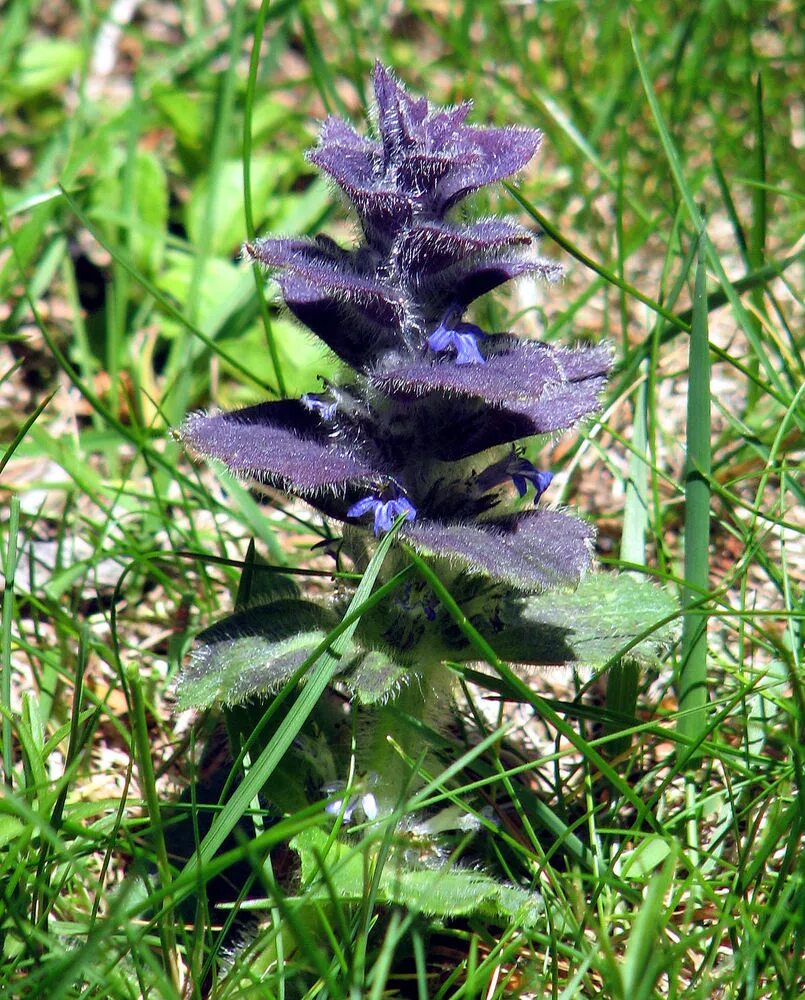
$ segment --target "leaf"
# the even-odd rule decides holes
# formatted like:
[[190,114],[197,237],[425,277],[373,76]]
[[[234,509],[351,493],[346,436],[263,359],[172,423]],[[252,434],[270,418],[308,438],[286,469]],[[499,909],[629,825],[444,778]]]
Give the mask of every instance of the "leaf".
[[285,599],[265,606],[248,609],[224,619],[200,634],[189,664],[181,673],[178,684],[177,699],[180,710],[190,707],[205,708],[217,702],[238,704],[252,697],[273,693],[287,681],[338,624],[338,616],[316,604],[296,599]]
[[[449,865],[438,867],[413,867],[404,860],[404,850],[392,851],[381,873],[378,886],[378,898],[382,903],[401,905],[426,915],[444,918],[476,914],[496,922],[509,924],[515,920],[528,929],[543,923],[544,903],[540,894],[519,887],[502,883],[480,872]],[[311,827],[294,837],[289,844],[300,856],[303,883],[309,886],[308,892],[317,898],[330,899],[333,893],[341,899],[363,900],[368,890],[366,859],[363,852],[336,841],[327,852],[329,838],[325,831]],[[321,877],[322,859],[325,854],[326,877]]]
[[12,71],[4,81],[4,85],[10,93],[19,98],[26,98],[49,92],[67,79],[81,64],[83,57],[83,49],[81,44],[63,39],[29,37],[20,49],[19,58]]
[[147,151],[137,150],[134,177],[134,207],[136,216],[131,235],[131,247],[132,259],[141,270],[150,275],[158,273],[163,261],[168,220],[168,189],[167,178],[161,160]]
[[[224,162],[214,180],[205,174],[194,186],[186,213],[186,221],[190,242],[195,246],[207,247],[210,253],[226,257],[238,252],[247,229],[244,215],[243,178],[243,163],[238,159]],[[259,207],[267,203],[281,173],[274,158],[269,156],[253,162],[251,177],[251,191],[254,204]],[[214,191],[209,190],[211,183],[215,184]]]
[[424,520],[404,524],[399,535],[423,554],[443,558],[471,573],[480,573],[523,590],[535,591],[576,584],[590,564],[593,529],[586,522],[563,512],[543,508],[475,524],[456,523],[450,524]]
[[[481,344],[487,355],[485,363],[457,365],[451,359],[435,363],[428,359],[417,359],[371,375],[371,381],[379,390],[395,397],[413,400],[423,398],[422,406],[432,413],[438,404],[438,434],[434,434],[431,448],[435,456],[444,460],[456,460],[498,444],[510,442],[526,436],[547,433],[566,428],[599,408],[599,399],[611,361],[611,352],[607,346],[573,350],[525,342],[510,342],[514,338],[494,337]],[[499,354],[498,342],[508,344]]]
[[636,580],[632,576],[598,573],[587,576],[575,591],[561,590],[530,597],[512,595],[497,610],[501,631],[487,635],[498,655],[511,661],[539,665],[553,665],[571,663],[599,668],[628,650],[629,655],[653,658],[674,636],[674,625],[665,620],[679,612],[676,601],[664,590],[648,582]]
[[[108,236],[117,240],[120,227],[128,229],[128,250],[131,263],[149,277],[160,273],[165,255],[165,246],[168,223],[168,187],[166,174],[160,160],[149,151],[137,150],[132,163],[127,163],[123,150],[102,148],[95,150],[98,161],[97,173],[90,191],[91,217],[99,222]],[[131,171],[131,189],[127,185],[127,173]]]
[[[202,455],[222,461],[234,474],[251,476],[259,480],[306,496],[326,490],[332,492],[352,484],[365,484],[384,477],[386,470],[361,457],[347,442],[333,440],[325,423],[299,401],[284,400],[260,404],[237,411],[209,416],[202,414],[192,414],[180,430],[180,436],[186,446]],[[341,503],[344,513],[348,505]]]
[[0,815],[0,851],[9,844],[17,841],[20,836],[26,829],[25,824],[20,820],[13,816],[7,815]]
[[656,835],[649,835],[639,843],[637,847],[630,851],[624,852],[620,860],[620,870],[623,877],[628,879],[643,880],[661,864],[674,849],[666,838]]
[[[194,305],[199,329],[212,338],[226,329],[226,325],[238,311],[249,305],[254,293],[254,282],[248,271],[226,260],[216,257],[208,257],[204,263],[203,280],[200,285]],[[158,288],[178,302],[187,302],[194,282],[195,261],[190,253],[169,247],[165,253],[165,263],[155,282]],[[162,334],[169,338],[186,334],[186,326],[166,315],[162,320]],[[192,342],[193,358],[206,349],[205,345],[200,339]]]
[[392,530],[379,544],[363,574],[335,636],[324,650],[313,650],[305,663],[308,668],[305,685],[272,736],[269,743],[252,764],[241,783],[215,818],[210,829],[199,846],[197,853],[183,869],[180,877],[194,881],[219,849],[251,803],[272,775],[339,668],[341,659],[349,653],[354,635],[395,536]]
[[185,90],[158,90],[153,97],[153,104],[166,119],[180,144],[194,150],[200,150],[204,147],[212,128],[214,100],[212,95],[202,92],[189,92]]
[[387,652],[377,649],[370,649],[357,659],[349,675],[342,679],[352,693],[360,702],[367,705],[386,702],[395,696],[400,689],[407,681],[411,673],[410,667],[398,662]]

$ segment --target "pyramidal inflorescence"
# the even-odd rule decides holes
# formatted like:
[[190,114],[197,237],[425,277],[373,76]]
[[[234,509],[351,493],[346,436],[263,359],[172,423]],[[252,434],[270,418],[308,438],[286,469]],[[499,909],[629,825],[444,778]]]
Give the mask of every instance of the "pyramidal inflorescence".
[[[596,410],[611,358],[607,347],[571,350],[482,329],[464,317],[473,301],[510,280],[529,275],[555,282],[562,269],[535,254],[533,234],[515,223],[495,218],[466,221],[454,210],[469,195],[522,169],[540,148],[541,132],[523,127],[483,128],[466,124],[470,103],[442,109],[410,96],[387,68],[375,65],[376,138],[363,137],[340,118],[328,118],[308,159],[336,182],[357,214],[363,238],[357,246],[344,248],[329,238],[262,238],[246,245],[246,253],[274,273],[287,308],[348,366],[351,376],[300,399],[268,402],[234,412],[189,416],[180,435],[191,450],[225,463],[231,471],[305,499],[328,517],[383,534],[402,516],[401,539],[453,570],[534,592],[577,583],[590,562],[592,528],[572,514],[537,504],[552,475],[533,466],[516,448],[521,438],[564,430]],[[514,511],[513,496],[533,491],[534,505]]]

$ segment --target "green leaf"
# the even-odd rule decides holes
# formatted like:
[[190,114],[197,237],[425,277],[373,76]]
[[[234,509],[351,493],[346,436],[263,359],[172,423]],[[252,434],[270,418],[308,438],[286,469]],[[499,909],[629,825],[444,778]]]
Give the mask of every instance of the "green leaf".
[[[217,336],[236,311],[246,305],[253,295],[253,279],[247,271],[226,260],[210,256],[205,262],[204,280],[201,284],[195,308],[199,328],[210,337]],[[165,255],[165,265],[155,280],[158,288],[179,302],[186,302],[190,294],[193,279],[194,259],[189,253],[169,248]],[[162,320],[164,337],[183,337],[187,327],[169,316]],[[193,343],[194,356],[205,349],[204,342]],[[242,357],[240,342],[238,348],[238,357]]]
[[162,265],[168,221],[168,186],[166,174],[161,160],[148,151],[138,150],[136,156],[134,182],[134,198],[136,214],[136,221],[131,233],[131,252],[134,262],[147,274],[156,274]]
[[296,599],[284,599],[265,606],[248,609],[224,619],[200,634],[190,662],[180,675],[177,696],[180,710],[190,707],[205,708],[216,702],[239,704],[252,697],[274,693],[287,681],[339,623],[338,616],[316,604]]
[[25,829],[25,824],[14,816],[0,816],[0,849],[13,842],[20,836]]
[[[132,168],[126,166],[123,149],[114,149],[110,151],[105,149],[91,190],[90,203],[90,216],[99,222],[108,236],[113,237],[118,228],[129,229],[128,251],[132,263],[146,275],[159,274],[163,262],[168,221],[168,183],[164,168],[158,158],[148,151],[137,150]],[[127,200],[124,204],[125,174],[128,169],[133,170],[133,185]]]
[[677,611],[676,602],[666,591],[650,583],[625,575],[599,573],[587,576],[575,591],[566,590],[552,591],[541,595],[510,597],[498,611],[502,629],[498,634],[490,635],[489,640],[500,657],[511,661],[539,665],[552,665],[570,663],[599,668],[627,652],[632,656],[652,658],[673,638],[673,628],[669,621]]
[[301,594],[298,586],[293,577],[284,573],[259,555],[252,540],[249,544],[239,584],[235,602],[235,610],[239,612],[259,604],[264,605],[280,599],[300,598]]
[[[426,915],[445,918],[475,914],[504,923],[516,921],[526,928],[543,923],[544,903],[540,894],[519,887],[502,883],[477,871],[448,865],[433,867],[410,866],[404,859],[404,850],[391,853],[380,875],[377,898],[381,903],[401,905]],[[314,898],[330,899],[334,893],[340,899],[363,900],[366,896],[370,876],[363,851],[337,841],[330,846],[328,834],[320,829],[310,828],[294,837],[289,844],[300,856],[302,880]],[[327,876],[320,875],[323,863]]]
[[[284,318],[271,320],[272,334],[276,340],[286,395],[294,397],[320,389],[319,375],[334,375],[336,368],[332,355],[320,341],[298,323]],[[248,358],[250,367],[262,381],[270,382],[274,376],[273,362],[266,349],[266,333],[262,326],[253,323],[245,332],[235,331],[236,336],[231,342],[237,346],[232,352],[240,358]],[[248,386],[228,393],[225,406],[249,405],[254,402],[254,390]],[[229,346],[231,341],[227,337],[221,339],[222,346]],[[223,362],[221,371],[231,371],[230,366]]]
[[408,569],[402,571],[371,594],[398,529],[396,525],[380,542],[363,574],[345,615],[326,647],[317,647],[299,670],[310,668],[305,685],[273,735],[270,742],[248,769],[243,779],[222,810],[214,819],[196,854],[183,869],[181,876],[189,881],[197,879],[201,868],[213,857],[256,796],[272,775],[339,668],[339,660],[350,651],[353,637],[365,609],[380,600],[408,574]]
[[641,841],[635,849],[623,853],[620,861],[621,875],[629,879],[643,880],[655,870],[667,857],[673,849],[667,838],[651,834]]
[[[242,163],[238,158],[222,163],[215,184],[215,189],[211,201],[209,187],[211,180],[206,174],[195,184],[187,209],[187,227],[191,243],[195,245],[208,246],[211,252],[222,256],[229,256],[238,251],[244,240],[247,230],[244,212],[243,177]],[[280,166],[275,156],[262,158],[252,164],[251,174],[252,200],[258,208],[266,204],[285,166],[284,159]]]
[[[294,582],[281,574],[260,573],[264,601],[274,584],[274,601],[244,608],[200,633],[189,663],[180,674],[177,695],[180,710],[190,707],[204,708],[219,702],[229,705],[238,705],[253,697],[275,693],[339,623],[339,617],[329,609],[293,596]],[[343,679],[353,695],[366,704],[386,702],[396,694],[408,679],[410,669],[384,650],[366,648],[355,638],[339,660],[339,673],[349,672]]]
[[83,54],[81,45],[64,39],[42,38],[30,37],[21,48],[18,61],[4,83],[9,92],[19,98],[27,98],[48,92],[68,78],[81,65]]
[[180,144],[194,150],[202,149],[210,132],[212,123],[214,100],[212,95],[201,92],[191,92],[176,90],[168,90],[154,93],[153,104],[164,116],[175,133]]
[[665,900],[673,882],[677,858],[675,849],[668,858],[662,870],[653,877],[646,890],[642,904],[634,917],[621,969],[623,988],[623,996],[640,998],[652,996],[652,987],[660,973],[668,967],[668,941],[665,930],[668,923],[668,909]]
[[387,652],[377,649],[367,651],[358,659],[349,676],[344,679],[352,694],[365,704],[383,703],[393,698],[410,677],[410,668],[398,662]]

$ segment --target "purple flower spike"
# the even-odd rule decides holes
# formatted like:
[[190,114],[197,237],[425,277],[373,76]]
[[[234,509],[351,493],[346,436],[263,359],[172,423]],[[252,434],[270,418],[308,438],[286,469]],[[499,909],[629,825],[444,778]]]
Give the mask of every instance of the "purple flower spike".
[[531,591],[578,582],[589,561],[590,528],[570,515],[551,511],[516,511],[506,520],[507,491],[497,487],[512,482],[521,498],[533,486],[536,503],[553,478],[520,457],[515,445],[525,437],[565,430],[596,409],[612,359],[605,346],[576,350],[518,338],[515,333],[490,333],[463,319],[470,304],[502,284],[523,277],[555,282],[562,267],[535,254],[535,234],[513,220],[457,218],[450,211],[476,190],[521,171],[540,147],[541,134],[535,129],[468,125],[471,103],[441,109],[408,92],[391,70],[377,64],[374,71],[375,115],[367,135],[336,117],[327,118],[308,160],[337,183],[357,216],[360,238],[347,247],[324,235],[255,238],[245,245],[245,253],[272,273],[288,311],[329,347],[345,366],[324,391],[226,414],[192,416],[179,433],[194,452],[223,463],[235,474],[302,497],[329,518],[370,525],[378,538],[404,516],[403,538],[438,560],[441,570],[473,573]]
[[415,521],[417,513],[416,509],[406,497],[399,495],[387,500],[375,495],[371,495],[361,499],[350,507],[347,512],[347,517],[360,518],[371,510],[374,515],[374,522],[373,529],[375,537],[388,532],[393,526],[397,518],[404,515],[408,521]]
[[484,332],[478,327],[473,324],[461,322],[455,324],[450,327],[443,321],[439,326],[428,338],[428,346],[435,352],[442,352],[452,348],[456,351],[455,363],[459,365],[468,364],[485,364],[485,359],[481,354],[477,342],[485,337]]
[[[542,135],[535,129],[470,124],[471,103],[441,109],[409,93],[389,69],[375,65],[375,113],[364,132],[335,117],[326,119],[308,161],[338,185],[355,217],[356,238],[343,245],[325,235],[252,237],[243,252],[271,273],[288,313],[326,346],[340,363],[300,398],[272,400],[230,413],[193,413],[176,433],[188,449],[254,485],[270,505],[279,491],[303,499],[327,518],[325,550],[357,572],[375,568],[371,550],[393,544],[379,579],[398,582],[412,549],[433,562],[433,570],[481,634],[512,663],[552,664],[614,661],[671,608],[644,620],[631,593],[642,586],[627,576],[613,607],[604,584],[570,595],[592,564],[595,529],[573,513],[537,503],[554,477],[523,458],[522,439],[564,431],[598,410],[612,358],[606,345],[571,348],[516,336],[518,331],[486,330],[464,320],[478,298],[515,279],[557,281],[562,266],[536,254],[536,234],[513,219],[477,218],[454,209],[476,190],[521,171],[537,151]],[[304,598],[286,574],[276,574],[249,595],[259,601],[203,635],[199,654],[183,676],[181,704],[204,707],[219,699],[235,705],[255,695],[275,692],[328,642],[355,592],[345,575],[327,604]],[[476,660],[478,653],[424,580],[412,575],[381,602],[366,608],[340,648],[337,672],[349,693],[367,705],[383,704],[418,676],[423,685],[438,660]],[[397,808],[398,790],[387,785],[384,770],[377,802],[369,784],[350,793],[340,787],[329,809],[370,821]],[[649,608],[662,606],[649,587]],[[508,918],[508,904],[490,906]],[[525,497],[533,486],[534,506]]]

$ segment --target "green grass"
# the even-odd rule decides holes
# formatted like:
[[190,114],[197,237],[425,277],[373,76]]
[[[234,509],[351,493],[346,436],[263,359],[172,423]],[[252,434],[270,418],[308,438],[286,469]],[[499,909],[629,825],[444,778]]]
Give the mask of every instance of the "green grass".
[[[804,989],[802,553],[803,360],[800,234],[805,214],[795,150],[801,44],[792,3],[671,4],[315,3],[144,4],[118,36],[111,76],[97,70],[110,23],[107,4],[52,5],[9,0],[0,37],[0,317],[0,561],[5,581],[0,642],[3,785],[0,795],[0,997],[65,998],[406,997],[798,998]],[[256,796],[316,702],[315,681],[278,703],[251,708],[244,726],[266,717],[238,786],[224,785],[232,762],[211,771],[224,793],[215,810],[204,799],[216,717],[190,722],[173,711],[171,685],[196,632],[232,610],[251,539],[262,561],[290,572],[307,568],[322,528],[297,505],[262,506],[242,487],[190,462],[169,434],[188,410],[313,390],[330,361],[278,308],[273,290],[236,260],[242,241],[256,233],[352,233],[332,192],[303,161],[322,116],[333,111],[361,123],[373,59],[392,65],[413,90],[441,103],[473,98],[475,121],[536,125],[546,132],[542,153],[517,184],[478,198],[477,211],[510,213],[545,230],[544,250],[567,265],[565,283],[535,293],[527,285],[479,304],[484,320],[559,342],[608,340],[616,361],[601,418],[552,445],[559,499],[598,522],[601,563],[652,576],[684,601],[678,643],[649,671],[618,665],[610,680],[548,673],[524,679],[486,650],[491,672],[462,671],[468,704],[449,735],[422,731],[440,766],[400,810],[456,806],[480,816],[480,832],[452,841],[454,859],[543,894],[544,919],[497,924],[479,914],[445,918],[379,902],[390,827],[358,829],[321,859],[324,875],[315,904],[288,893],[297,861],[289,840],[324,830],[323,792],[279,815],[262,813]],[[202,888],[223,873],[243,896],[230,910],[214,909]],[[363,890],[348,898],[335,891],[353,858],[366,861]],[[253,933],[233,947],[248,895],[261,897]],[[177,828],[189,836],[184,857],[171,854]],[[303,579],[322,593],[332,584],[314,573]],[[510,729],[514,706],[527,732]]]

